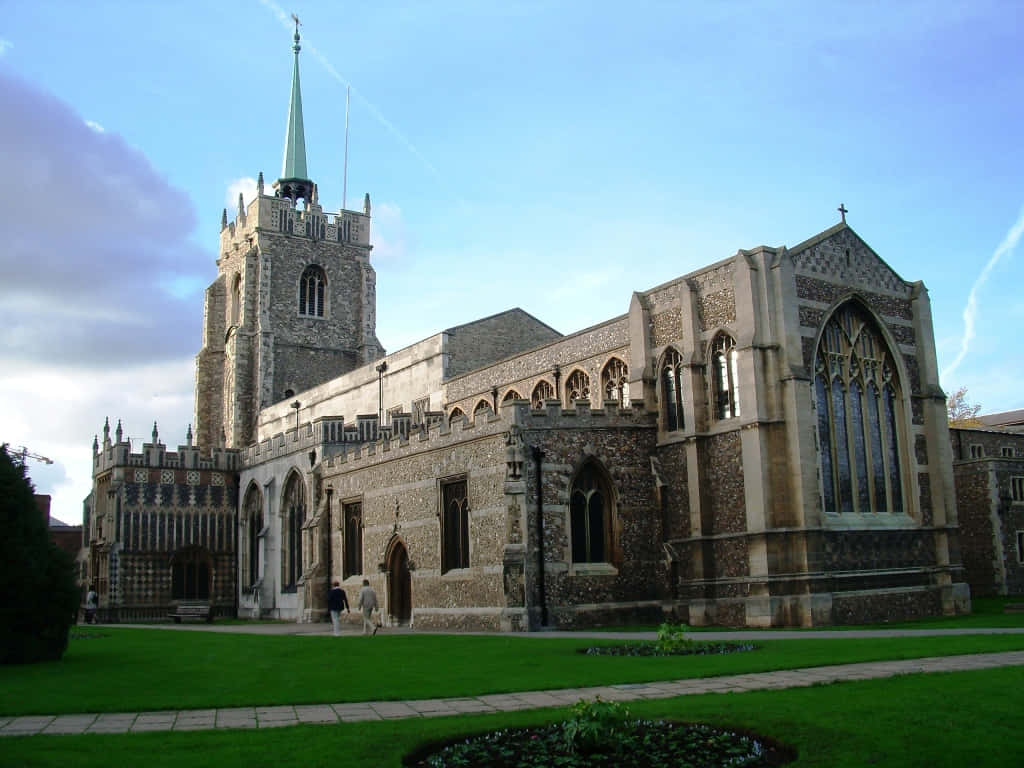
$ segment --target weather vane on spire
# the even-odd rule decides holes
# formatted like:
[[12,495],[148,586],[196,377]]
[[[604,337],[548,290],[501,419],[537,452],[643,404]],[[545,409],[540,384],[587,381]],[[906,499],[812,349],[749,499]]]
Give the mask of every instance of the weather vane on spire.
[[296,32],[298,31],[298,27],[301,23],[299,19],[295,13],[291,13],[291,17],[294,22],[296,26]]

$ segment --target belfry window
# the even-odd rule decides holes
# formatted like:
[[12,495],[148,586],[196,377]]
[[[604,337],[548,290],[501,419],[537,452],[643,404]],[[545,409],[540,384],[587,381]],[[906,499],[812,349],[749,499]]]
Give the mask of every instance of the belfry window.
[[624,407],[629,404],[628,366],[622,361],[617,358],[612,358],[606,365],[602,372],[602,388],[605,402],[615,402]]
[[664,421],[664,427],[666,431],[674,431],[684,429],[684,420],[682,404],[681,370],[682,366],[680,354],[671,346],[665,353],[660,370],[662,402]]
[[588,460],[573,481],[570,494],[570,517],[572,561],[578,563],[608,562],[610,558],[611,524],[611,498],[610,485],[602,468],[594,460]]
[[531,407],[534,409],[543,409],[545,405],[546,400],[556,399],[554,388],[551,383],[546,380],[540,380],[534,388],[531,398]]
[[238,327],[241,315],[241,274],[236,274],[233,279],[231,297],[231,318],[230,325]]
[[301,533],[305,515],[305,491],[303,482],[296,471],[289,476],[285,489],[282,506],[281,535],[281,582],[283,591],[295,591],[298,580],[302,573]]
[[567,403],[570,408],[576,400],[590,400],[590,384],[589,377],[584,371],[577,369],[570,374],[565,383]]
[[344,554],[343,569],[343,579],[355,575],[362,574],[362,519],[361,502],[354,502],[343,505]]
[[323,317],[325,310],[326,286],[326,277],[322,268],[316,265],[310,265],[303,273],[300,281],[299,294],[299,314],[304,316]]
[[828,513],[900,513],[904,511],[899,426],[903,417],[901,390],[892,355],[872,318],[856,304],[849,303],[837,310],[825,325],[815,356],[815,387],[823,508]]
[[713,380],[713,389],[712,393],[716,419],[721,420],[738,417],[740,413],[738,382],[738,356],[735,340],[727,334],[721,333],[713,340],[711,360]]
[[442,501],[441,538],[441,568],[442,574],[453,569],[469,567],[468,500],[466,479],[457,480],[444,483],[441,488]]

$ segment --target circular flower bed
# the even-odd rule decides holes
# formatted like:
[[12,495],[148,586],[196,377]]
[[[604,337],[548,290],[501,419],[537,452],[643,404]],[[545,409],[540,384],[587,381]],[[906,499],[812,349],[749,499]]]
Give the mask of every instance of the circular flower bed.
[[681,766],[723,767],[776,766],[796,760],[794,751],[758,736],[704,725],[640,719],[620,722],[615,729],[615,739],[598,739],[590,743],[574,742],[567,738],[566,724],[555,724],[543,727],[501,730],[426,747],[407,757],[403,764],[420,768],[453,768],[457,766],[487,766],[491,768],[539,768],[558,765],[563,768],[601,767],[632,768],[677,768]]
[[685,647],[678,647],[667,649],[652,643],[639,643],[624,645],[609,645],[595,646],[579,649],[579,653],[590,655],[638,656],[710,655],[735,653],[756,650],[760,647],[752,643],[716,642],[696,642],[690,641]]

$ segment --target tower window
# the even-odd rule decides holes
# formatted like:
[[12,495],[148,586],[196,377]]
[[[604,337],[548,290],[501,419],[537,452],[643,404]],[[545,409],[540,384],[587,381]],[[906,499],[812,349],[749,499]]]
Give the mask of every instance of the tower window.
[[299,295],[299,315],[319,317],[324,316],[326,292],[326,277],[322,268],[316,265],[311,265],[305,269],[300,280]]

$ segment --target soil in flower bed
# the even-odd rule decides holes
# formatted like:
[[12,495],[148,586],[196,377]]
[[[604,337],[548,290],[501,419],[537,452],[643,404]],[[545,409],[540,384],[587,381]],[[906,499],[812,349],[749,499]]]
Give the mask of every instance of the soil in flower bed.
[[424,746],[404,759],[403,765],[413,768],[453,768],[457,766],[487,766],[491,768],[545,768],[556,765],[562,768],[677,768],[681,766],[699,766],[706,768],[779,766],[794,761],[797,756],[795,750],[757,735],[703,725],[661,720],[637,720],[623,723],[615,743],[584,752],[571,750],[567,745],[562,724],[534,728],[501,730]]
[[647,643],[612,646],[595,646],[581,649],[577,652],[589,655],[642,656],[706,655],[725,654],[756,650],[761,647],[751,643],[717,642],[696,643],[689,647],[668,651],[660,650],[656,645]]

